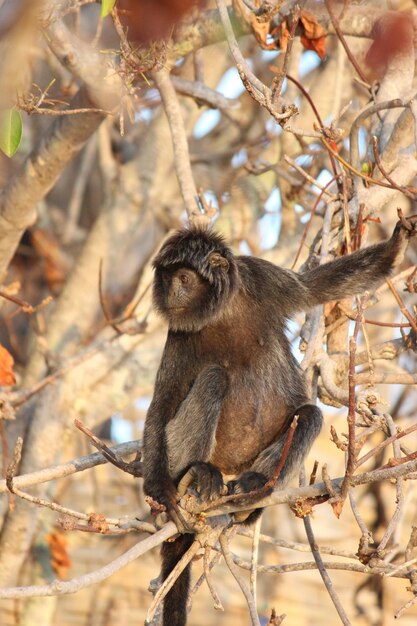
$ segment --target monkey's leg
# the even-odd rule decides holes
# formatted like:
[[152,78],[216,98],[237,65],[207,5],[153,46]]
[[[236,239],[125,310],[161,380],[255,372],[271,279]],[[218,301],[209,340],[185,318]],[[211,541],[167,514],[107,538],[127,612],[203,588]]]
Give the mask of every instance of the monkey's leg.
[[167,425],[166,432],[170,473],[180,479],[178,486],[178,492],[182,495],[193,484],[203,499],[213,499],[223,492],[224,485],[221,473],[216,467],[207,462],[211,455],[215,445],[215,435],[224,397],[227,391],[228,383],[228,376],[226,371],[223,367],[216,365],[209,365],[197,377],[186,398],[180,406],[174,418]]
[[[166,596],[163,603],[163,626],[184,626],[186,622],[186,608],[189,591],[191,568],[190,563],[183,571],[171,589]],[[185,534],[180,536],[173,542],[164,542],[161,549],[162,565],[162,580],[164,581],[181,558],[193,543],[195,537],[191,534]]]
[[[294,411],[292,416],[299,415],[298,423],[285,461],[275,487],[284,486],[299,469],[303,460],[307,454],[321,429],[323,418],[320,408],[310,404],[304,404]],[[288,434],[288,430],[257,456],[249,471],[245,472],[236,480],[228,483],[228,493],[245,493],[262,487],[273,476],[282,456]],[[246,511],[235,514],[236,521],[245,521],[245,523],[253,523],[259,516],[262,510],[257,510],[250,514]],[[272,488],[265,495],[272,492]]]
[[[290,423],[293,416],[298,416],[298,423],[284,464],[277,482],[277,486],[284,486],[289,480],[299,469],[303,460],[309,451],[314,441],[320,432],[322,426],[323,418],[321,410],[317,406],[310,404],[304,404],[295,410],[288,423]],[[252,465],[251,470],[262,474],[269,479],[272,478],[280,461],[287,438],[288,433],[284,432],[280,438],[259,454]]]

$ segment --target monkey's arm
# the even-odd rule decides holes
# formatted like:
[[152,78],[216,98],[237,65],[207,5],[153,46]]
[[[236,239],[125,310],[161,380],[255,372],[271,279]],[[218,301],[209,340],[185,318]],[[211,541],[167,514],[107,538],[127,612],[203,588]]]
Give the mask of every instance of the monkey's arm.
[[[218,491],[223,485],[220,473],[207,463],[214,447],[216,429],[228,383],[227,371],[219,365],[208,365],[199,372],[193,360],[193,352],[182,338],[177,341],[170,333],[156,379],[154,396],[146,417],[144,433],[144,490],[146,494],[171,509],[175,502],[177,480],[182,477],[191,466],[195,466],[189,476],[189,484],[198,482],[200,494],[210,496],[212,491]],[[209,487],[214,480],[217,486]]]
[[320,266],[314,269],[298,275],[303,287],[307,290],[307,296],[306,305],[312,306],[330,301],[347,297],[376,286],[383,280],[402,259],[410,237],[417,234],[417,216],[413,216],[407,219],[412,229],[408,231],[402,223],[398,222],[390,239],[381,243],[368,247]]
[[178,339],[169,332],[156,378],[153,397],[146,416],[143,440],[143,459],[144,493],[166,506],[175,501],[176,489],[169,468],[169,462],[167,438],[167,424],[174,418],[183,399],[187,396],[189,385],[188,379],[189,375],[184,355],[187,351],[186,347],[181,351]]
[[169,474],[169,466],[165,431],[167,420],[175,414],[175,408],[173,404],[173,391],[167,383],[162,363],[156,378],[154,395],[146,417],[143,440],[143,459],[144,493],[158,502],[168,506],[167,498],[175,496],[175,486]]

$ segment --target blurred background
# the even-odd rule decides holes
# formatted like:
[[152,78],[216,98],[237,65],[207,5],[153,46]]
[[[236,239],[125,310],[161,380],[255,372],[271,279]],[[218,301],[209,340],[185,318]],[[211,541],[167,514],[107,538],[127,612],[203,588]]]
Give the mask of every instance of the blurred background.
[[[109,444],[140,439],[167,330],[151,307],[152,258],[170,230],[186,223],[201,207],[238,254],[253,254],[297,271],[391,236],[400,207],[405,215],[416,214],[415,3],[411,0],[320,2],[269,1],[115,0],[6,0],[0,3],[0,307],[0,421],[2,472],[5,478],[18,435],[23,437],[23,454],[16,474],[29,474],[91,453],[91,444],[72,424],[76,418]],[[416,519],[417,508],[416,467],[395,481],[370,482],[354,489],[338,520],[329,502],[314,506],[310,521],[334,587],[353,625],[389,626],[408,601],[399,623],[410,626],[417,618]],[[356,419],[362,457],[398,431],[416,424],[416,243],[412,243],[394,278],[363,299],[364,317],[356,353]],[[103,567],[147,534],[108,534],[71,528],[64,515],[7,493],[4,480],[0,502],[0,588],[50,583],[55,577],[66,580]],[[305,463],[308,478],[317,459],[319,483],[324,463],[331,479],[344,475],[347,425],[349,344],[358,308],[351,299],[298,316],[287,325],[294,352],[325,415],[324,428]],[[319,626],[340,621],[312,558],[303,523],[286,504],[268,508],[263,517],[258,563],[287,567],[287,571],[259,572],[257,606],[262,626],[269,623],[272,607],[292,626]],[[152,598],[148,583],[159,574],[159,556],[156,548],[103,582],[68,596],[0,600],[1,625],[126,626],[143,623]],[[151,521],[140,480],[108,464],[27,488],[30,493],[76,511]],[[189,624],[195,626],[250,624],[244,597],[222,562],[212,573],[225,612],[216,611],[205,583],[195,594]],[[356,473],[381,468],[395,456],[398,466],[416,459],[417,436],[415,432],[373,452]],[[243,561],[251,561],[251,539],[236,536],[230,548]],[[233,41],[218,10],[226,7]],[[193,566],[196,579],[203,572],[201,559]]]

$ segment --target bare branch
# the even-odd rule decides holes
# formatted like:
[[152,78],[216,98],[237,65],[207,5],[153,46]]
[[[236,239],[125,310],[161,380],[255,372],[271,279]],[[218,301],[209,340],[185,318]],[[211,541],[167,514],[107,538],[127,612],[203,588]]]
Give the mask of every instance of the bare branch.
[[174,163],[181,192],[185,207],[190,221],[193,222],[200,222],[205,221],[199,210],[197,202],[198,196],[197,189],[195,185],[191,168],[188,145],[184,123],[176,92],[173,86],[167,69],[163,68],[153,72],[153,77],[161,95],[161,97],[170,127],[174,152]]
[[76,592],[89,586],[105,580],[128,564],[171,537],[177,532],[176,526],[173,522],[169,522],[159,531],[153,535],[139,542],[120,556],[115,559],[106,565],[99,569],[68,581],[56,580],[50,584],[46,585],[37,585],[25,587],[13,587],[0,589],[0,598],[14,598],[62,595]]
[[233,560],[228,543],[228,536],[226,533],[222,533],[219,538],[220,545],[227,565],[235,579],[238,583],[247,602],[250,614],[252,626],[260,626],[260,624],[254,599],[249,588],[240,573]]
[[[69,462],[64,464],[53,466],[31,473],[14,477],[13,482],[15,487],[20,488],[39,484],[74,474],[108,462],[102,453],[94,453]],[[116,445],[110,449],[118,456],[130,455],[137,452],[140,446],[140,440],[130,442]],[[0,480],[0,494],[7,491],[6,479]]]

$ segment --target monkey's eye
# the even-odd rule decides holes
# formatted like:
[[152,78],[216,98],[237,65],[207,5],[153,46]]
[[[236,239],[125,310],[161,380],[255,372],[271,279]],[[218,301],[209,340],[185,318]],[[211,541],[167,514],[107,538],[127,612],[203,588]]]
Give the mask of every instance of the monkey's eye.
[[180,274],[179,279],[182,284],[187,284],[189,281],[189,276],[186,274]]

